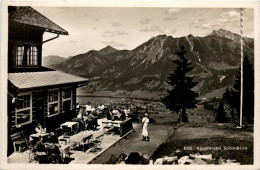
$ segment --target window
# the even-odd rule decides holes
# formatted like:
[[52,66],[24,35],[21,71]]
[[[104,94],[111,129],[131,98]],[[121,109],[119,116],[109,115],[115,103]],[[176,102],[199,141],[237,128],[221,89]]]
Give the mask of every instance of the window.
[[71,88],[68,88],[63,90],[64,96],[64,97],[62,98],[67,99],[71,98]]
[[59,113],[59,91],[57,90],[52,90],[54,91],[49,91],[49,97],[48,101],[49,99],[48,108],[49,109],[48,116],[50,116],[55,115]]
[[72,89],[70,88],[67,88],[63,89],[63,111],[65,112],[71,110],[72,96]]
[[27,63],[28,67],[30,65],[37,65],[38,51],[36,46],[30,46],[32,47],[28,48],[27,53]]
[[14,45],[12,53],[13,57],[13,65],[16,66],[37,66],[38,64],[38,57],[39,53],[38,46],[24,45]]
[[16,46],[13,48],[14,62],[13,64],[19,66],[19,65],[23,65],[24,51],[25,47],[24,49],[24,46]]
[[23,125],[31,122],[31,95],[29,94],[27,95],[22,95],[17,97],[17,100],[20,101],[19,104],[16,109],[16,123],[17,127],[19,125]]
[[59,94],[58,90],[54,91],[49,91],[49,102],[54,102],[58,101],[58,92]]

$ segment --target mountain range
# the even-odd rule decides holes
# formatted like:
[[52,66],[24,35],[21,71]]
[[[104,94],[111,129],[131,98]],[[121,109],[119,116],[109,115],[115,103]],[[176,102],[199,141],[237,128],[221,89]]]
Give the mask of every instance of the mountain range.
[[67,60],[67,58],[62,57],[55,55],[50,55],[48,56],[43,57],[43,65],[46,67],[52,68],[53,66],[51,65],[54,65],[55,68],[55,65],[59,64]]
[[[193,76],[199,84],[193,89],[200,94],[200,98],[204,98],[221,97],[226,87],[232,85],[240,65],[240,35],[233,33],[229,31],[220,29],[204,37],[197,37],[190,35],[183,37],[175,38],[171,36],[163,35],[159,35],[151,38],[147,41],[132,50],[118,50],[110,46],[108,46],[98,51],[92,50],[85,53],[70,57],[64,61],[62,59],[58,62],[48,65],[48,67],[69,73],[89,78],[91,82],[86,87],[79,89],[79,94],[84,94],[102,96],[118,96],[157,99],[166,95],[169,88],[167,76],[176,68],[172,61],[178,57],[174,54],[180,49],[180,45],[184,45],[187,52],[186,56],[191,62],[194,68],[188,75]],[[254,61],[254,39],[243,37],[243,42],[244,54],[248,55],[252,64]],[[44,56],[44,60],[49,59]]]

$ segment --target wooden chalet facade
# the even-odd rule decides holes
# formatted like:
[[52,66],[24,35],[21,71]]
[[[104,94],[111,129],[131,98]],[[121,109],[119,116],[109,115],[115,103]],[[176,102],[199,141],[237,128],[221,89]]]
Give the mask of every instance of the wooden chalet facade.
[[[42,66],[42,46],[43,44],[56,38],[60,35],[68,35],[68,32],[63,29],[35,10],[30,7],[19,7],[9,6],[8,9],[9,18],[8,37],[8,154],[12,153],[13,147],[10,137],[9,136],[22,130],[27,138],[30,134],[35,133],[34,129],[38,123],[41,123],[43,127],[46,127],[48,131],[52,131],[62,123],[70,119],[75,116],[76,104],[76,87],[87,85],[89,81],[88,79],[50,69]],[[53,32],[55,37],[45,41],[43,41],[43,36],[44,32]]]

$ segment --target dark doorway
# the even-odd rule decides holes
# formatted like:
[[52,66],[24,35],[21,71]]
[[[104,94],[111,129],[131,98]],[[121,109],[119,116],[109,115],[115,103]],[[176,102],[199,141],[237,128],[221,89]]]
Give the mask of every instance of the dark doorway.
[[45,121],[45,97],[44,92],[36,92],[35,95],[35,109],[36,119],[36,123],[40,123],[44,128],[46,124]]

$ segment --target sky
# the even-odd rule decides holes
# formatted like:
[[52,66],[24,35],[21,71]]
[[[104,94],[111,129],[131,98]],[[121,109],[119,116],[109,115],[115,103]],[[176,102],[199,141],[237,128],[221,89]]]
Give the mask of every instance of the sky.
[[[126,49],[131,50],[152,38],[158,35],[164,34],[175,37],[182,37],[190,34],[201,37],[208,35],[214,30],[224,29],[236,33],[240,33],[240,8],[170,8],[148,7],[33,7],[39,12],[70,33],[67,35],[61,35],[59,38],[43,44],[43,56],[56,55],[63,57],[73,56],[87,52],[91,50],[99,50],[109,45],[119,50]],[[244,36],[252,38],[254,37],[254,10],[249,8],[244,9],[243,21]],[[50,33],[44,33],[44,40],[48,39],[57,35]]]

